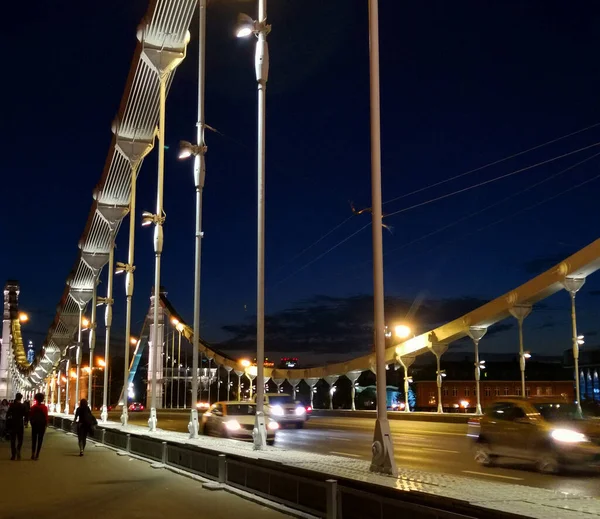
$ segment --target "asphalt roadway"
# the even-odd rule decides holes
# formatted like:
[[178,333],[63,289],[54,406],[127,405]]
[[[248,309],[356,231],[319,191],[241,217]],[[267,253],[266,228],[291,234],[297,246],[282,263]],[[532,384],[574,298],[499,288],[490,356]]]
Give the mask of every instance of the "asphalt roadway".
[[149,519],[170,517],[197,519],[229,519],[236,517],[271,519],[283,519],[290,516],[227,492],[204,490],[200,482],[164,469],[152,469],[149,463],[124,456],[118,456],[114,451],[88,443],[84,456],[80,459],[76,437],[51,428],[47,430],[39,461],[30,460],[31,439],[29,427],[26,431],[21,461],[10,461],[10,443],[0,441],[0,519],[40,518],[49,519],[62,519],[69,517],[92,519]]
[[[543,475],[536,472],[532,465],[500,460],[499,465],[492,468],[481,467],[472,458],[472,441],[466,436],[467,428],[466,424],[395,420],[390,420],[397,466],[432,472],[461,475],[488,481],[503,482],[556,490],[584,496],[600,497],[600,477],[588,474],[568,474],[559,476]],[[371,445],[374,420],[366,418],[326,417],[311,417],[302,430],[284,429],[277,432],[275,445],[291,449],[327,454],[333,454],[367,460],[371,458]],[[190,412],[160,410],[158,427],[165,430],[186,432]],[[130,423],[137,425],[147,425],[147,412],[130,413]],[[119,421],[120,412],[109,413],[111,420]]]

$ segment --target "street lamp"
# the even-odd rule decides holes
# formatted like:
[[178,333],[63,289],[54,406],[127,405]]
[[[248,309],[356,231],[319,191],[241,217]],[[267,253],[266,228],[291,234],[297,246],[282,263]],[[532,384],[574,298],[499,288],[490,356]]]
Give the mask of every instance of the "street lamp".
[[255,426],[253,432],[254,448],[260,450],[266,447],[266,431],[264,413],[264,325],[265,269],[265,118],[266,112],[265,101],[269,67],[269,58],[267,36],[272,27],[267,24],[267,9],[266,0],[258,0],[258,20],[253,20],[246,15],[240,15],[237,33],[237,37],[246,37],[254,34],[257,38],[255,57],[255,66],[258,94],[258,148],[257,175],[258,179],[257,200],[257,342],[257,392]]
[[410,327],[406,325],[400,324],[401,325],[396,325],[394,328],[394,332],[397,338],[404,339],[409,337],[412,333],[412,331]]
[[525,379],[525,374],[526,360],[528,358],[523,350],[524,346],[523,335],[523,320],[531,313],[532,305],[528,304],[521,304],[513,306],[510,310],[511,315],[517,319],[519,335],[519,359],[521,375],[521,390],[523,398],[526,398]]
[[29,319],[29,317],[27,313],[21,312],[18,317],[20,322],[23,323],[27,322]]
[[176,328],[179,333],[178,350],[177,363],[177,402],[176,400],[177,409],[179,409],[180,403],[180,389],[181,367],[181,342],[182,334],[184,326],[181,322],[176,319],[172,319],[172,323],[174,324]]

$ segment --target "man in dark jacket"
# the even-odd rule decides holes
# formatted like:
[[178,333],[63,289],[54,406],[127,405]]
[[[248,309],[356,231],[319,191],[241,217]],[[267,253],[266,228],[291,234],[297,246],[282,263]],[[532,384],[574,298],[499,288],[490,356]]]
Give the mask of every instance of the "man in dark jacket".
[[9,407],[7,414],[7,422],[9,423],[11,443],[11,460],[21,460],[21,450],[23,442],[24,428],[24,420],[27,413],[26,408],[22,402],[22,394],[17,392],[14,402]]

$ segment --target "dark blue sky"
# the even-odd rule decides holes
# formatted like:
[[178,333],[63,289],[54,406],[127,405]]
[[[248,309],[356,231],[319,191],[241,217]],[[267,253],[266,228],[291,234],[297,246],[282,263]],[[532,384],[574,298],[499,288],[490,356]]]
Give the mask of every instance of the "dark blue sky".
[[[380,2],[382,110],[383,196],[390,200],[600,122],[600,74],[596,51],[600,46],[600,6],[588,1],[571,7],[565,2],[415,2]],[[33,314],[28,332],[38,345],[45,333],[71,267],[111,139],[110,126],[117,111],[136,42],[135,30],[148,5],[146,1],[57,2],[15,6],[4,39],[13,42],[10,80],[5,81],[1,131],[4,152],[0,166],[2,206],[0,273],[21,281],[21,304]],[[364,229],[324,256],[320,256],[368,223],[369,214],[354,217],[298,258],[298,254],[351,215],[349,200],[359,209],[370,205],[367,0],[271,0],[269,8],[271,69],[267,93],[267,312],[276,313],[321,294],[340,298],[372,292],[370,229]],[[559,175],[562,170],[600,151],[593,148],[385,219],[394,231],[384,233],[386,293],[408,300],[499,296],[597,238],[599,180],[561,195],[563,191],[599,174],[600,156]],[[203,336],[215,342],[229,338],[221,326],[251,320],[255,309],[255,189],[256,97],[253,64],[254,42],[232,38],[232,28],[239,10],[253,14],[253,1],[213,0],[208,8],[207,123],[222,134],[209,133],[204,213],[202,313]],[[178,140],[195,138],[197,43],[195,24],[187,58],[179,68],[168,98],[165,197],[166,214],[163,281],[175,306],[192,322],[194,195],[190,165],[175,158]],[[600,126],[545,147],[383,206],[389,214],[600,141]],[[568,296],[563,292],[554,296],[527,321],[527,340],[536,352],[558,353],[569,347]],[[152,230],[138,228],[136,246],[135,331],[143,320],[152,284]],[[600,282],[591,276],[580,298],[580,327],[591,343],[596,329]],[[145,161],[140,177],[138,207],[153,209],[156,180],[155,154]],[[484,347],[506,352],[515,348],[516,329],[492,337]],[[116,280],[115,328],[124,329],[124,287]],[[118,237],[117,260],[127,258],[127,225]],[[307,322],[307,336],[319,337]],[[528,209],[557,194],[556,200]]]

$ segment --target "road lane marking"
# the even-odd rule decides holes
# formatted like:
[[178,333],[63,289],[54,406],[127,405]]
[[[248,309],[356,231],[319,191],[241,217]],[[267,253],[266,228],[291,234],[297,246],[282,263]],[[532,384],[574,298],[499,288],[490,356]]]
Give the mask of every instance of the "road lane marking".
[[416,447],[418,448],[429,451],[446,453],[459,454],[461,454],[461,452],[459,451],[443,449],[434,448],[424,447]]
[[360,458],[363,456],[356,454],[348,453],[336,451],[330,451],[330,454],[344,456],[349,457]]
[[514,477],[495,474],[486,473],[474,471],[464,470],[461,472],[468,474],[478,475],[497,478],[512,480],[519,481],[523,481],[524,479],[525,478]]

